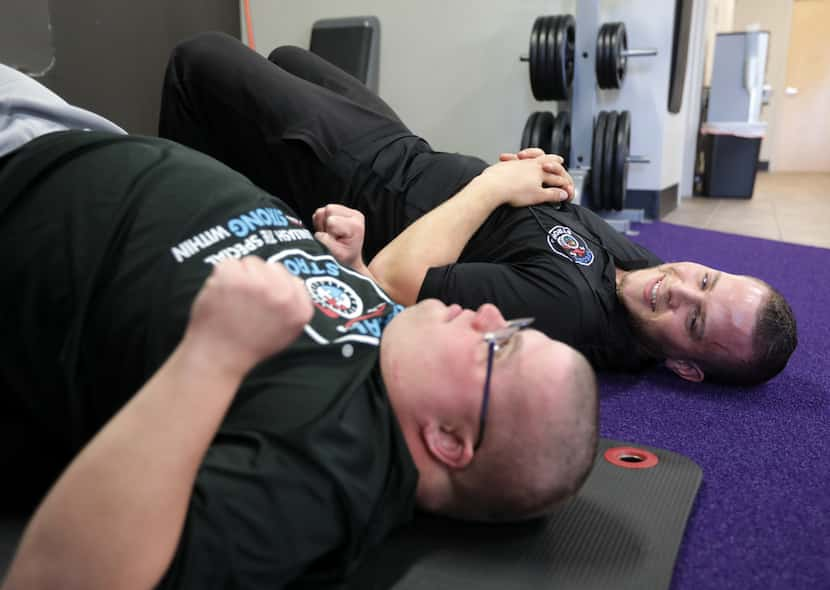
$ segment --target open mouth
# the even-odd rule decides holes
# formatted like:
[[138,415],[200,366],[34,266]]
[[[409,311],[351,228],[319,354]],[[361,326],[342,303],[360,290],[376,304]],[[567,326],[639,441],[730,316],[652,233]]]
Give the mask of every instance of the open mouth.
[[663,275],[652,284],[650,289],[646,288],[644,294],[646,301],[650,305],[653,312],[656,312],[657,302],[657,298],[660,287],[665,278],[665,275]]

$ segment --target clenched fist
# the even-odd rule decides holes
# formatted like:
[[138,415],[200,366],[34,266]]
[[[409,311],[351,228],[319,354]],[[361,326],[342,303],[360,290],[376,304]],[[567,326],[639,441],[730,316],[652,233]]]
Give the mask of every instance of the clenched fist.
[[326,246],[339,263],[361,272],[366,268],[361,254],[365,232],[365,218],[361,212],[338,204],[329,204],[316,210],[313,215],[312,219],[315,231],[315,238]]
[[238,260],[226,260],[217,264],[195,299],[191,309],[191,316],[185,337],[197,342],[203,351],[220,363],[244,374],[260,361],[283,350],[298,337],[304,327],[311,319],[314,309],[305,284],[279,264],[269,264],[257,257],[251,256]]

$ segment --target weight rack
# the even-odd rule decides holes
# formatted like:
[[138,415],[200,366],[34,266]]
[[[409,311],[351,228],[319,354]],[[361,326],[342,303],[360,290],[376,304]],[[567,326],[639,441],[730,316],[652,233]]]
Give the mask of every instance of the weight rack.
[[[592,192],[599,183],[591,183],[592,162],[597,160],[593,148],[596,126],[594,114],[597,110],[597,88],[618,88],[624,74],[625,62],[621,63],[622,73],[614,74],[607,69],[600,71],[602,80],[598,79],[597,51],[601,51],[599,34],[609,29],[611,23],[600,27],[599,12],[599,0],[581,0],[577,4],[575,19],[574,51],[570,106],[570,153],[565,156],[570,165],[569,171],[574,181],[574,202],[582,205],[582,197],[586,190],[593,203],[603,203],[603,196]],[[618,231],[632,233],[630,222],[646,222],[644,209],[623,209],[616,211],[603,209],[596,212]],[[655,49],[628,49],[624,31],[621,40],[623,51],[618,52],[621,59],[626,60],[630,57],[652,56],[658,54]],[[627,146],[624,158],[626,172],[628,163],[649,163],[647,159],[640,156],[627,156]],[[531,55],[519,57],[521,61],[531,61],[535,28],[531,36]],[[622,177],[615,176],[613,180],[626,184],[627,172]],[[601,112],[596,121],[606,117],[609,113]],[[594,175],[600,177],[603,173],[594,168]],[[606,162],[612,159],[610,155],[605,157]],[[602,178],[603,182],[608,181],[610,177]],[[610,36],[604,43],[611,43]]]

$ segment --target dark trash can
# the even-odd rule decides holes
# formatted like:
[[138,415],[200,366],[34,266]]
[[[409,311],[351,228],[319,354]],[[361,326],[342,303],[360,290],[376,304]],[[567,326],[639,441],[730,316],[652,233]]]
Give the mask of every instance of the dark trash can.
[[702,138],[702,194],[709,197],[730,198],[751,198],[753,194],[762,137],[761,135],[751,136],[720,132],[716,133],[708,132],[704,128]]

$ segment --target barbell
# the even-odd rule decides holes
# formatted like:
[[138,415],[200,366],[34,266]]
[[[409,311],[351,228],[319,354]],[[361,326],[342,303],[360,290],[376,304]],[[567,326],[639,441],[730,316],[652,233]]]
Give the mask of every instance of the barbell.
[[595,58],[595,72],[598,86],[603,89],[613,89],[620,88],[625,77],[629,57],[640,57],[657,55],[657,49],[628,49],[627,35],[624,23],[620,22],[602,24],[597,35]]
[[[568,100],[574,74],[575,34],[575,21],[572,15],[549,15],[536,17],[531,31],[528,56],[520,56],[520,61],[529,62],[530,81],[532,93],[537,100]],[[658,55],[656,49],[628,49],[626,27],[623,22],[603,23],[597,35],[595,65],[597,84],[602,89],[620,88],[626,74],[628,58]]]

